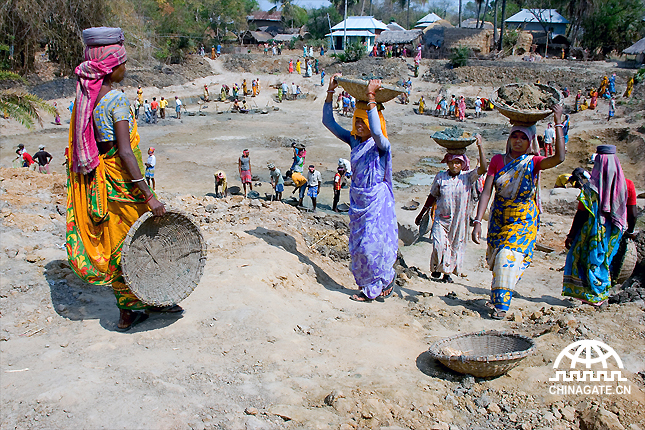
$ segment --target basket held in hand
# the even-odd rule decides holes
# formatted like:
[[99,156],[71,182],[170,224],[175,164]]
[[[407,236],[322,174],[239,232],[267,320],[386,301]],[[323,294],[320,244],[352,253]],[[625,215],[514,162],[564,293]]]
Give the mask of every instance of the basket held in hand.
[[185,213],[175,210],[168,210],[163,217],[154,217],[152,212],[145,213],[133,224],[124,240],[121,263],[125,282],[138,299],[147,304],[157,306],[167,306],[176,304],[187,297],[197,286],[202,276],[206,258],[207,247],[199,227]]

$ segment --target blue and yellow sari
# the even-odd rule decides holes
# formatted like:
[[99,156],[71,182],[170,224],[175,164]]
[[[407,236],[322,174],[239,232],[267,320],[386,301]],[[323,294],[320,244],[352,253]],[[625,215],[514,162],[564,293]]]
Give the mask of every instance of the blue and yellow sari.
[[612,223],[611,217],[602,216],[599,210],[599,194],[588,184],[583,189],[578,199],[589,214],[587,220],[574,238],[566,259],[564,274],[562,295],[576,298],[593,305],[599,305],[608,298],[608,292],[611,286],[610,265],[618,249],[623,233],[622,229]]
[[515,286],[521,278],[524,271],[530,264],[532,260],[533,250],[538,230],[539,212],[537,201],[537,188],[534,173],[534,156],[530,154],[525,154],[505,165],[494,177],[495,197],[490,211],[490,215],[487,240],[488,245],[487,254],[487,261],[493,274],[493,279],[491,289],[491,302],[499,311],[507,311],[510,305]]

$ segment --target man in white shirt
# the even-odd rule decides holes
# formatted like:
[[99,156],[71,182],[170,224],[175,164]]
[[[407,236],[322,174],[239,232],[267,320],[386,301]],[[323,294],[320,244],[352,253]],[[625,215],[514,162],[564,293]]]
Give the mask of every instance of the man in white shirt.
[[178,96],[175,96],[175,101],[176,105],[175,107],[176,111],[176,115],[177,119],[181,119],[181,111],[182,103]]
[[478,119],[481,115],[481,112],[482,102],[480,97],[477,97],[476,101],[475,102],[475,115]]
[[292,94],[292,98],[294,101],[297,97],[297,87],[295,83],[296,82],[292,82],[291,89]]
[[549,122],[544,132],[545,154],[547,157],[553,154],[553,146],[555,139],[555,130],[552,123]]
[[310,165],[308,174],[307,179],[308,196],[311,198],[314,212],[316,211],[317,199],[319,188],[322,183],[322,178],[320,172],[316,171],[314,165]]
[[145,170],[145,178],[148,185],[152,187],[154,191],[156,186],[154,175],[154,173],[156,162],[156,157],[154,154],[155,148],[151,146],[148,150],[148,156],[147,160],[145,164],[146,169]]

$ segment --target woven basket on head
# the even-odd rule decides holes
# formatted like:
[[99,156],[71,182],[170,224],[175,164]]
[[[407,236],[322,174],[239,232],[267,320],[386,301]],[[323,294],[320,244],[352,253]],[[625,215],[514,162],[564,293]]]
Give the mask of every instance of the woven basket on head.
[[612,265],[614,268],[612,275],[615,284],[621,284],[627,280],[633,273],[637,263],[638,255],[636,244],[632,239],[624,238],[621,243],[617,252],[613,260]]
[[[552,114],[552,110],[524,110],[516,109],[505,104],[498,98],[498,92],[501,87],[494,91],[490,98],[490,100],[500,113],[508,118],[513,125],[524,126],[530,126]],[[560,92],[556,89],[550,86],[541,84],[533,84],[550,93],[551,93],[556,100],[558,104],[562,103],[563,98]],[[504,85],[505,88],[512,88],[521,85],[521,84],[516,83]]]
[[[347,78],[345,77],[337,77],[336,80],[345,90],[357,100],[366,102],[368,101],[367,94],[366,94],[369,82],[364,80]],[[386,84],[382,84],[380,89],[375,92],[375,99],[377,103],[384,103],[395,98],[401,93],[406,92],[404,88]]]
[[122,252],[122,269],[126,284],[139,299],[147,304],[157,306],[167,306],[176,304],[187,297],[197,286],[203,273],[206,257],[206,245],[199,227],[184,213],[169,209],[163,217],[154,217],[152,212],[145,213],[132,225],[124,241]]
[[517,366],[519,362],[535,351],[535,342],[530,338],[518,334],[494,331],[483,331],[474,333],[459,335],[443,339],[433,344],[429,349],[429,353],[443,364],[451,369],[461,373],[468,374],[478,377],[492,377],[502,375]]

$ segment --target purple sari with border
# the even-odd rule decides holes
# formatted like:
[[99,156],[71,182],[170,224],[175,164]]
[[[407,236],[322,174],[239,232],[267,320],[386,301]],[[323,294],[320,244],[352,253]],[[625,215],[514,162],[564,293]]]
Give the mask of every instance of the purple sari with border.
[[[396,219],[392,180],[392,160],[389,140],[381,133],[372,133],[377,137],[361,142],[334,121],[331,102],[323,107],[323,124],[336,136],[350,145],[351,149],[352,180],[350,188],[350,225],[349,250],[351,257],[351,270],[357,284],[368,298],[375,299],[394,280],[395,272],[393,266],[397,258],[398,244],[398,225]],[[376,108],[368,112],[370,130],[380,130],[380,122]]]

